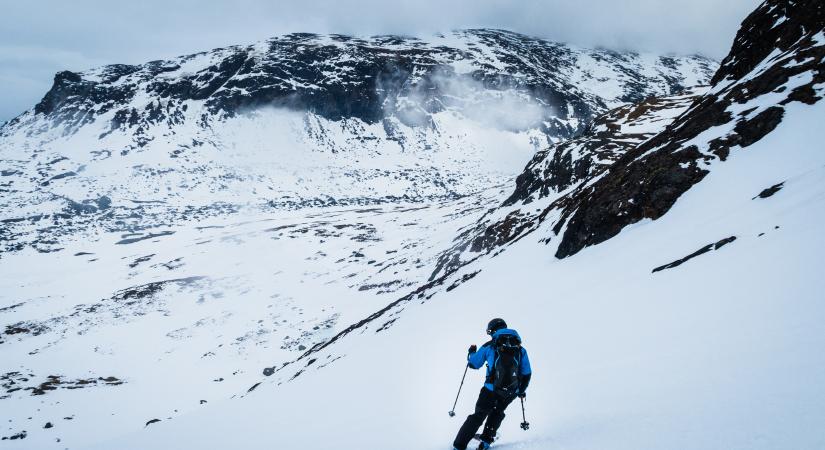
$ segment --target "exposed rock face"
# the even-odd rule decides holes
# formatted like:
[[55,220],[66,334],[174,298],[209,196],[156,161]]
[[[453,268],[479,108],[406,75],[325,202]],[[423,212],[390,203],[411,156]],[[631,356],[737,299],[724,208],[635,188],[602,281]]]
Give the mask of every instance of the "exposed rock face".
[[516,188],[512,195],[505,201],[504,206],[514,205],[518,202],[528,203],[534,199],[543,198],[555,192],[561,192],[570,187],[595,176],[607,169],[629,149],[648,139],[659,132],[692,103],[704,89],[695,88],[673,97],[650,97],[638,103],[622,106],[599,116],[586,127],[581,137],[565,141],[538,152],[527,165],[524,171],[516,178]]
[[[821,36],[817,37],[822,30],[825,22],[825,5],[815,0],[770,0],[764,2],[744,20],[734,40],[731,50],[712,79],[711,83],[718,83],[726,79],[736,80],[742,78],[765,61],[768,56],[775,52],[783,53],[791,51],[801,51],[822,44]],[[800,73],[805,70],[796,70]]]

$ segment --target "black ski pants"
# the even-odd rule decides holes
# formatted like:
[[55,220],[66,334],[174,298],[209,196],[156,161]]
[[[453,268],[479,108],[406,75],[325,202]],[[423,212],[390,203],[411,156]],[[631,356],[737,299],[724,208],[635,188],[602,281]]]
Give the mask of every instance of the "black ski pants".
[[483,386],[480,393],[475,408],[475,412],[467,417],[464,423],[459,430],[453,444],[456,449],[465,450],[468,444],[486,419],[484,430],[481,435],[486,442],[491,443],[505,416],[505,410],[516,397],[503,397],[491,391]]

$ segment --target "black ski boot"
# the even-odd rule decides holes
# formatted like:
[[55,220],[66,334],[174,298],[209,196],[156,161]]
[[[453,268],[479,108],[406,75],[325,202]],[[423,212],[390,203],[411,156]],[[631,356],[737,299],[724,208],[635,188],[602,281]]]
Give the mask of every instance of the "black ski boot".
[[476,434],[473,438],[479,441],[479,445],[476,450],[486,450],[490,449],[491,445],[495,441],[495,437],[491,439],[489,439],[481,434]]

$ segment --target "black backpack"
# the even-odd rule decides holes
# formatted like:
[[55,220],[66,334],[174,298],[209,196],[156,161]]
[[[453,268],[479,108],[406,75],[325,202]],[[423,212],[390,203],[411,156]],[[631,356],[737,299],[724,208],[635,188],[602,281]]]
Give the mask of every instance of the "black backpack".
[[493,365],[490,376],[490,381],[494,387],[494,392],[504,397],[515,397],[518,391],[520,385],[521,357],[521,341],[517,336],[509,334],[505,334],[497,337],[494,343],[495,352]]

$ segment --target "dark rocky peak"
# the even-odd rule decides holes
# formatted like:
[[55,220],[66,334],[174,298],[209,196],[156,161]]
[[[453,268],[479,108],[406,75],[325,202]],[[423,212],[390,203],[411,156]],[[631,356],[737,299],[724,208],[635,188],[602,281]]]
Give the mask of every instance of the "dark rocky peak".
[[[372,124],[407,107],[413,98],[419,114],[432,114],[457,105],[451,104],[456,80],[482,90],[520,92],[547,109],[547,133],[566,139],[581,131],[579,126],[605,110],[624,102],[640,101],[649,96],[674,94],[693,84],[707,81],[716,63],[703,57],[661,57],[652,65],[638,54],[578,48],[501,30],[478,29],[459,31],[427,39],[397,36],[357,37],[295,33],[244,46],[233,46],[140,65],[111,65],[80,73],[62,72],[55,77],[54,85],[33,111],[35,115],[66,126],[70,132],[114,110],[118,116],[112,120],[112,130],[146,122],[148,104],[162,102],[175,116],[194,106],[206,109],[198,121],[205,127],[204,119],[228,117],[267,105],[314,113],[330,120],[355,118]],[[604,82],[610,83],[609,96],[602,94]],[[399,114],[403,119],[417,114]],[[122,117],[136,117],[124,123]]]
[[729,54],[722,62],[720,68],[713,77],[711,83],[718,83],[726,78],[739,79],[759,65],[773,52],[786,52],[796,46],[801,47],[810,46],[825,24],[825,3],[820,0],[766,0],[744,20],[735,38]]

